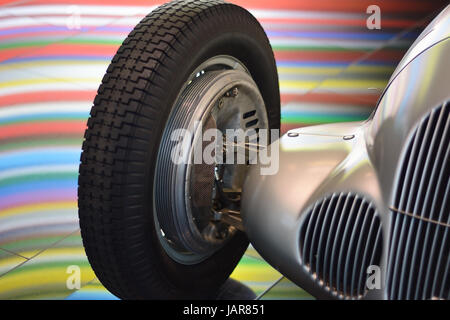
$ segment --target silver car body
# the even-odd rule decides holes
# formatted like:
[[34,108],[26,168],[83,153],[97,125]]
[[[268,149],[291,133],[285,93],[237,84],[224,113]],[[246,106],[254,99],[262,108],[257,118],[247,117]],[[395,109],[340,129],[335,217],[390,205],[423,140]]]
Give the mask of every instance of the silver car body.
[[[450,95],[450,6],[446,7],[422,33],[406,54],[394,72],[372,115],[367,121],[321,125],[291,130],[279,139],[279,172],[274,175],[261,175],[257,165],[252,167],[245,181],[242,198],[242,213],[245,229],[254,247],[268,262],[288,278],[315,296],[322,298],[359,299],[412,299],[417,298],[448,299],[449,263],[448,193],[438,200],[443,202],[437,215],[428,217],[426,211],[432,211],[432,196],[429,200],[426,190],[440,183],[448,191],[448,149],[447,140],[449,123],[448,114]],[[380,267],[381,287],[367,288],[366,280],[374,269],[366,270],[370,263]],[[445,160],[437,165],[429,154],[436,154]],[[412,163],[410,153],[417,154],[416,160],[422,164]],[[378,242],[380,246],[379,258],[373,255]],[[433,137],[433,132],[439,129],[445,136]],[[425,257],[433,258],[434,265],[430,266]],[[398,200],[406,209],[398,209]],[[406,187],[409,197],[401,194]]]

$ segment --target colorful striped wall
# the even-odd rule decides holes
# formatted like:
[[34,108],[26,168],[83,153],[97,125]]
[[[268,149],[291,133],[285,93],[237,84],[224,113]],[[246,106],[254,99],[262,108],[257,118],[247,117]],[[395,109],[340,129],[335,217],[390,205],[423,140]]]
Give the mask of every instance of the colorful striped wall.
[[[19,298],[107,298],[86,260],[80,241],[76,201],[77,174],[82,138],[90,108],[98,86],[111,58],[127,34],[139,20],[161,2],[137,0],[120,1],[80,0],[23,0],[17,1],[0,1],[0,299]],[[379,1],[365,0],[323,1],[284,0],[272,1],[239,0],[234,2],[250,10],[259,20],[269,36],[278,65],[282,107],[282,130],[319,123],[361,120],[368,117],[397,63],[433,13],[445,2],[394,0]],[[259,294],[281,277],[250,249],[233,275],[251,286]],[[82,269],[82,285],[86,284],[86,294],[74,293],[66,288],[67,266],[74,264]],[[303,298],[307,295],[285,280],[266,295],[273,298]],[[379,5],[382,13],[381,30],[367,30],[365,9],[373,2]]]

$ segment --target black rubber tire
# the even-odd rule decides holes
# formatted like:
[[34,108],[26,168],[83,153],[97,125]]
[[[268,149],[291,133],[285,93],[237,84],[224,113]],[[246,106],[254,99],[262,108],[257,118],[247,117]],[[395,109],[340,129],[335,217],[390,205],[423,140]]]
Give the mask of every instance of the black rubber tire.
[[161,246],[155,230],[152,209],[152,190],[156,156],[165,123],[182,85],[197,66],[211,57],[223,54],[233,56],[245,64],[259,88],[265,101],[270,128],[280,128],[280,102],[277,71],[271,47],[263,30],[255,18],[243,8],[220,1],[175,1],[159,7],[143,19],[126,38],[110,64],[100,86],[91,111],[83,145],[79,173],[78,199],[81,234],[88,259],[98,278],[107,289],[120,298],[131,299],[154,299],[213,298],[219,288],[230,275],[248,246],[248,241],[244,233],[239,232],[220,250],[204,261],[195,265],[184,265],[176,262],[169,257]]

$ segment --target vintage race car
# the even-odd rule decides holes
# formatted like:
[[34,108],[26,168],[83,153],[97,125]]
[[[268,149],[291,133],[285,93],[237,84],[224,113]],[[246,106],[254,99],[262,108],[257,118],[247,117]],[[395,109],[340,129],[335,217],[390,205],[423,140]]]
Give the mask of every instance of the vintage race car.
[[79,217],[84,246],[91,265],[102,284],[121,299],[214,299],[247,248],[249,240],[262,257],[289,279],[318,298],[333,299],[450,299],[450,6],[443,10],[416,40],[394,72],[371,117],[366,121],[313,126],[291,130],[278,139],[277,133],[280,128],[280,96],[276,65],[269,41],[258,21],[243,8],[220,1],[173,1],[156,9],[141,21],[128,36],[114,57],[98,90],[86,130],[79,172]]

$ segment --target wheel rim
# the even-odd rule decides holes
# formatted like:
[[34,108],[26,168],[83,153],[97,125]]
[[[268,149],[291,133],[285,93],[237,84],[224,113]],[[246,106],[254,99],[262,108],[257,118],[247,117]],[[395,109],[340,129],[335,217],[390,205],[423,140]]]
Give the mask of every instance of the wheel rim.
[[[227,129],[257,130],[269,127],[263,98],[244,65],[235,58],[228,56],[216,56],[204,62],[194,71],[186,82],[171,111],[159,147],[155,172],[153,200],[154,208],[153,212],[159,241],[167,254],[176,261],[183,264],[193,264],[201,262],[222,247],[237,232],[234,227],[214,218],[214,209],[223,204],[217,203],[218,193],[222,196],[225,185],[238,199],[243,177],[247,168],[246,164],[218,164],[219,161],[205,163],[204,159],[198,164],[199,149],[202,155],[206,144],[201,139],[205,130],[213,128],[225,133]],[[173,155],[179,155],[180,163],[173,163]],[[178,132],[179,141],[174,141],[174,132]],[[192,135],[187,137],[182,132],[188,132]],[[224,143],[227,149],[230,143]]]

